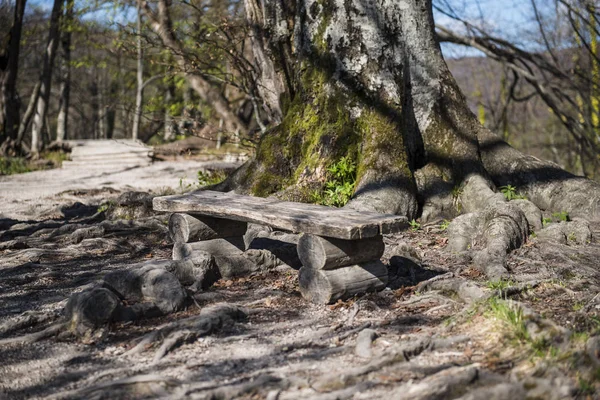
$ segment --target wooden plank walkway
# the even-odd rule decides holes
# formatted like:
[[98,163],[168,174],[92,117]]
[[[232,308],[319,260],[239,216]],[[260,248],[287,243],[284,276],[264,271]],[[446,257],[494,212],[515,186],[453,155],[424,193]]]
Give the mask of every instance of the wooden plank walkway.
[[104,140],[77,140],[65,141],[70,145],[72,149],[70,157],[71,161],[63,161],[63,168],[121,168],[141,166],[146,166],[152,164],[152,159],[153,149],[139,141],[127,139],[106,139]]
[[362,239],[403,230],[409,225],[406,217],[388,214],[361,212],[343,208],[335,208],[317,205],[291,202],[285,202],[274,199],[238,195],[233,193],[226,193],[211,191],[200,191],[191,194],[158,197],[154,198],[153,207],[157,211],[198,214],[228,219],[269,225],[276,228],[296,232],[310,233],[321,236],[350,240]]

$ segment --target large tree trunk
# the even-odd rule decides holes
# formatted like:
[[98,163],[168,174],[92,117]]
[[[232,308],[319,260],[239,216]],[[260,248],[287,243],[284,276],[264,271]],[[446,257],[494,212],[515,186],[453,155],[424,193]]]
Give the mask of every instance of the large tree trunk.
[[402,214],[414,219],[417,212],[417,187],[414,172],[429,162],[451,186],[474,174],[487,179],[478,153],[475,126],[477,122],[468,109],[443,59],[435,37],[430,3],[413,0],[400,2],[316,1],[299,2],[295,8],[277,1],[246,0],[247,14],[254,28],[254,52],[257,64],[261,66],[262,96],[274,120],[281,120],[281,125],[264,135],[247,183],[252,193],[263,194],[279,190],[290,184],[308,187],[322,185],[326,177],[326,167],[342,156],[349,156],[357,162],[357,184],[349,207]]
[[39,154],[42,148],[42,135],[45,127],[46,117],[50,97],[52,78],[52,71],[60,37],[60,18],[62,11],[63,0],[54,0],[54,3],[50,19],[50,25],[46,50],[44,54],[42,70],[40,78],[40,91],[33,118],[32,129],[32,137],[31,152],[35,155]]
[[315,189],[322,189],[331,174],[327,168],[344,156],[356,162],[356,186],[348,207],[405,215],[410,219],[420,215],[423,220],[453,217],[461,213],[474,213],[456,223],[456,227],[467,227],[455,235],[453,247],[472,251],[475,263],[491,278],[499,278],[505,275],[504,259],[507,253],[527,240],[528,228],[524,211],[498,193],[494,184],[518,186],[541,209],[599,216],[600,188],[597,183],[573,177],[552,164],[524,156],[482,127],[470,110],[443,58],[434,31],[431,1],[306,0],[294,3],[281,0],[245,0],[247,16],[254,31],[252,36],[255,64],[259,66],[260,88],[265,107],[279,124],[263,135],[254,158],[216,188],[223,190],[235,189],[263,196],[273,194],[292,200],[307,201]]
[[63,25],[65,29],[62,33],[62,38],[61,45],[62,49],[61,70],[60,98],[59,101],[59,111],[57,119],[57,126],[56,139],[59,143],[68,138],[68,123],[69,111],[70,89],[71,84],[70,79],[71,71],[70,67],[71,57],[71,41],[74,5],[74,0],[66,0],[65,20]]
[[18,71],[21,34],[26,0],[16,0],[14,11],[13,24],[10,31],[10,38],[8,42],[8,49],[3,49],[3,53],[0,56],[0,143],[7,139],[16,139],[17,135],[19,122],[20,102],[17,95],[16,86]]

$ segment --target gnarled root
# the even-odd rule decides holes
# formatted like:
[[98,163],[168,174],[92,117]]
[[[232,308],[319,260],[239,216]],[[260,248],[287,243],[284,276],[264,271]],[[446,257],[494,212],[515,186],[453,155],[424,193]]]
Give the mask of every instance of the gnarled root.
[[[521,208],[526,208],[530,204],[522,204],[521,207],[505,200],[503,195],[493,191],[489,183],[479,176],[473,176],[467,180],[460,196],[461,203],[468,213],[454,219],[448,228],[449,234],[449,250],[457,252],[473,249],[473,263],[492,280],[498,280],[507,276],[508,272],[504,265],[507,253],[519,247],[526,241],[530,226],[537,221],[528,222],[526,215]],[[527,213],[531,215],[538,215],[532,212]]]
[[235,322],[244,320],[247,316],[247,312],[242,308],[238,306],[229,304],[220,304],[202,309],[199,315],[191,317],[164,325],[140,339],[136,346],[124,354],[131,355],[138,354],[157,342],[162,340],[162,344],[156,352],[154,358],[154,362],[158,362],[162,358],[171,351],[185,343],[189,343],[224,328],[231,326]]

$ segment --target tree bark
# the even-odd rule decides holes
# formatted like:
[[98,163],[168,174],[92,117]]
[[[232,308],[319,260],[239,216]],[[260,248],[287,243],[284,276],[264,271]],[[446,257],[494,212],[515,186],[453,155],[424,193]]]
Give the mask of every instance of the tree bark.
[[247,15],[254,30],[254,55],[259,66],[263,99],[274,120],[281,119],[281,124],[264,135],[244,188],[257,195],[267,195],[292,185],[309,188],[322,186],[327,177],[326,168],[343,156],[350,156],[357,163],[357,177],[354,195],[348,206],[356,209],[401,214],[413,219],[417,214],[417,187],[414,172],[428,163],[435,166],[445,181],[460,185],[467,177],[475,174],[489,180],[480,160],[475,127],[477,121],[468,108],[444,61],[434,33],[431,3],[417,1],[370,3],[359,1],[307,1],[294,6],[278,1],[245,0]]
[[69,111],[71,70],[70,66],[71,58],[71,40],[73,19],[74,7],[74,0],[67,0],[64,19],[61,45],[62,49],[61,70],[60,95],[59,102],[59,111],[57,119],[57,126],[56,139],[59,143],[68,138],[68,125]]
[[50,19],[50,25],[46,49],[44,54],[42,72],[40,78],[40,90],[33,118],[31,151],[34,156],[39,154],[42,148],[42,136],[45,126],[52,81],[52,71],[60,36],[60,19],[62,12],[63,0],[54,0],[54,3]]
[[21,34],[26,0],[16,0],[14,11],[13,24],[10,31],[10,39],[8,42],[8,47],[0,56],[0,143],[7,139],[16,139],[18,131],[20,112],[20,101],[17,95],[16,84],[18,72]]

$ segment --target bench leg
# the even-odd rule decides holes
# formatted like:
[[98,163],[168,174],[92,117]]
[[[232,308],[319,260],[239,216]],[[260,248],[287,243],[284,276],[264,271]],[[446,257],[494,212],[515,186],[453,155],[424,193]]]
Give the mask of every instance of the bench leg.
[[363,264],[343,267],[332,270],[321,270],[304,267],[299,270],[299,281],[300,291],[304,298],[314,303],[323,304],[330,304],[335,302],[339,299],[345,300],[353,296],[370,292],[382,290],[387,286],[388,274],[387,268],[381,261],[377,260]]
[[379,260],[383,253],[385,247],[382,236],[358,240],[344,240],[305,234],[300,239],[298,245],[298,254],[303,266],[299,272],[299,286],[303,297],[312,302],[322,304],[332,303],[340,299],[344,300],[353,296],[369,292],[383,290],[387,284],[388,276],[387,267]]
[[248,223],[220,218],[181,213],[173,213],[169,219],[169,232],[173,241],[176,242],[187,243],[221,238],[238,237],[243,236],[246,232]]

